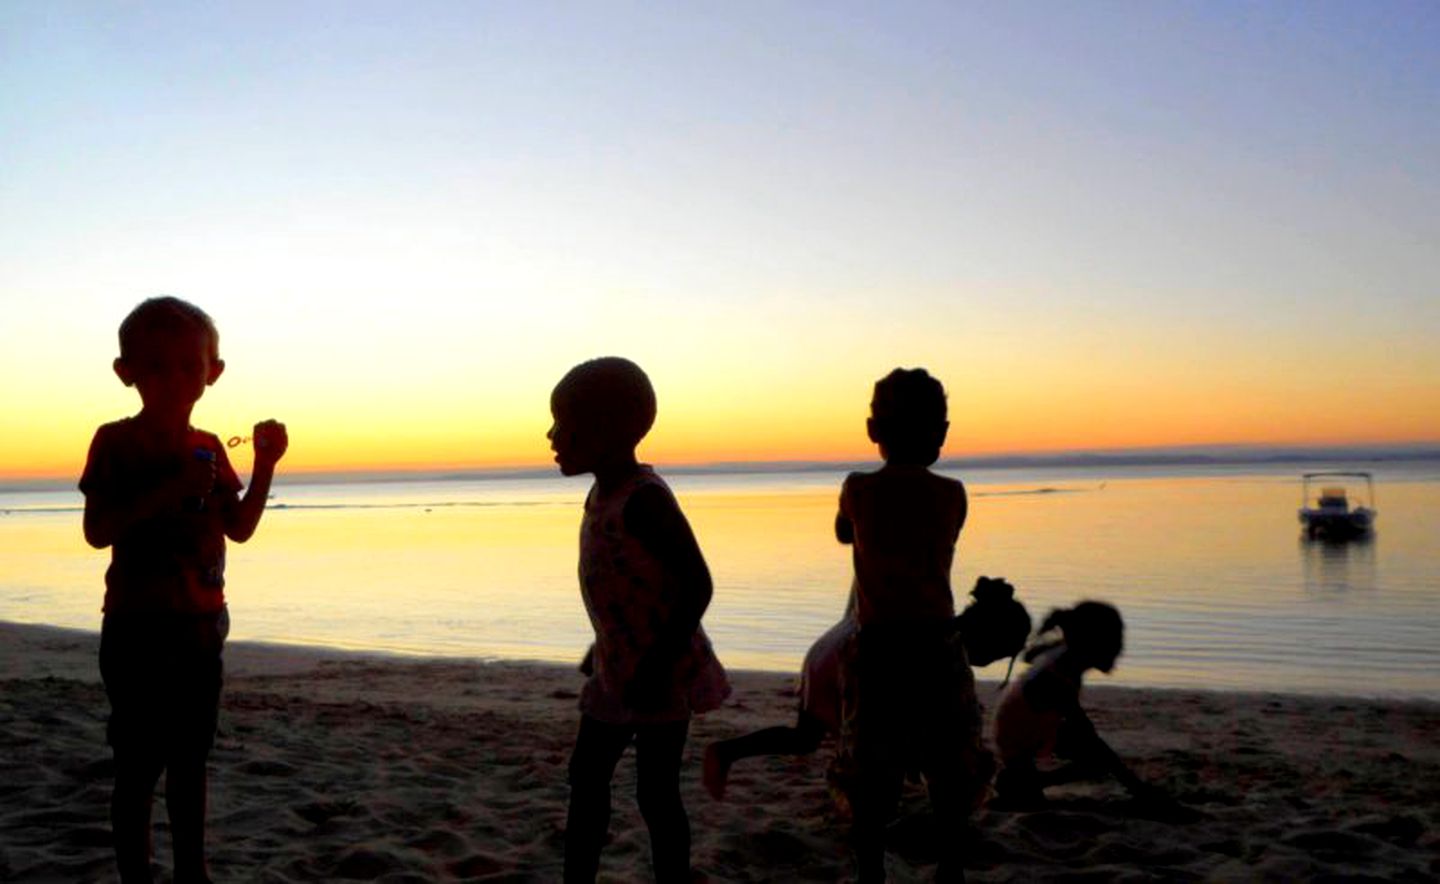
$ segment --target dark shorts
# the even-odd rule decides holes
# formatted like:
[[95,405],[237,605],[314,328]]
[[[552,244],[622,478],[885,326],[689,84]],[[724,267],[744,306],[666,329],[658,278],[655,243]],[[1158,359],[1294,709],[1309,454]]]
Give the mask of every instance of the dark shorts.
[[223,613],[212,615],[138,614],[107,614],[103,620],[99,657],[101,674],[111,706],[106,738],[117,754],[144,755],[164,761],[204,758],[211,748],[217,726],[223,671],[221,654],[229,618]]
[[863,627],[859,634],[856,667],[858,678],[856,729],[856,750],[863,763],[880,760],[903,769],[948,756],[960,748],[967,729],[964,722],[966,674],[957,673],[957,662],[944,627],[927,625],[922,627]]

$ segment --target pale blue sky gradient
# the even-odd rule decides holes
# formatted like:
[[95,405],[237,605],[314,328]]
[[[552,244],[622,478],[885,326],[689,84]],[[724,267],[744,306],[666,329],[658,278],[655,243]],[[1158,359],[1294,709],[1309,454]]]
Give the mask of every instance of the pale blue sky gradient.
[[[638,357],[712,433],[736,433],[750,406],[761,426],[786,414],[863,409],[868,383],[895,363],[931,365],[959,394],[997,382],[1015,388],[1015,407],[1045,412],[1047,390],[1063,398],[1116,396],[1116,379],[1215,379],[1217,402],[1251,384],[1278,403],[1353,385],[1357,402],[1427,410],[1390,436],[1440,438],[1440,235],[1440,5],[1432,3],[730,4],[674,9],[645,4],[319,3],[147,4],[12,2],[0,6],[0,347],[2,432],[33,433],[37,419],[83,429],[132,407],[107,371],[115,325],[134,302],[161,291],[192,298],[218,317],[232,367],[216,417],[351,406],[358,426],[390,413],[412,426],[445,425],[451,408],[529,427],[544,420],[545,392],[570,363],[606,351]],[[1226,441],[1224,415],[1178,424],[1174,443]],[[475,426],[458,431],[514,460],[513,440]],[[1353,364],[1305,361],[1332,334]]]

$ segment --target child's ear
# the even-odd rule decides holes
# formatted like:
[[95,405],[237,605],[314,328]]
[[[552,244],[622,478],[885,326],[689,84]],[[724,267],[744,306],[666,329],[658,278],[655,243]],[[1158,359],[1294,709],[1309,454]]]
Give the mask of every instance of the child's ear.
[[113,369],[115,373],[125,386],[129,387],[134,385],[134,379],[128,365],[122,357],[117,357],[112,364]]
[[867,418],[866,423],[867,435],[871,443],[880,444],[880,439],[877,438],[877,426],[874,418]]
[[937,438],[937,447],[943,447],[943,446],[948,435],[948,430],[950,425],[949,421],[945,421],[938,431]]
[[206,382],[207,386],[212,385],[216,382],[223,372],[225,367],[225,363],[223,359],[216,359],[211,363],[209,376]]

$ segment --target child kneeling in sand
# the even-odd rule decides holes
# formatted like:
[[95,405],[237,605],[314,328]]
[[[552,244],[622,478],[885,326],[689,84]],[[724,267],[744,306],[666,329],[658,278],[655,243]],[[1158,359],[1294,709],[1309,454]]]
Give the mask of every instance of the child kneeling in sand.
[[228,625],[224,592],[225,538],[241,543],[252,536],[264,509],[276,464],[289,446],[284,425],[269,420],[254,426],[254,472],[245,495],[217,437],[190,426],[191,409],[225,369],[218,351],[218,334],[209,316],[193,305],[170,296],[143,301],[121,324],[115,372],[124,384],[136,388],[143,403],[138,415],[101,426],[93,437],[80,487],[85,496],[84,536],[94,548],[112,547],[112,561],[106,573],[99,664],[111,710],[106,737],[114,751],[115,777],[111,808],[114,845],[120,878],[126,884],[151,881],[151,797],[162,772],[166,774],[166,800],[174,849],[174,880],[180,884],[208,881],[204,849],[207,793],[206,761],[215,736],[222,679],[221,652]]
[[[1150,811],[1182,821],[1192,814],[1156,787],[1142,782],[1100,736],[1079,702],[1083,674],[1091,668],[1109,674],[1123,650],[1124,623],[1117,609],[1103,602],[1084,601],[1071,608],[1052,611],[1041,626],[1040,635],[1059,630],[1061,636],[1030,649],[1024,656],[1033,666],[1003,694],[994,716],[994,742],[1002,767],[996,779],[996,807],[1020,809],[1044,804],[1044,787],[1083,780],[1113,777]],[[1071,761],[1057,768],[1041,770],[1038,763],[1056,754]]]
[[567,373],[551,394],[552,426],[548,434],[560,471],[567,476],[590,473],[596,478],[585,502],[581,533],[579,572],[582,597],[596,637],[582,670],[589,676],[580,697],[581,723],[569,767],[570,798],[565,839],[564,881],[594,881],[610,818],[610,785],[617,763],[632,740],[636,747],[638,807],[650,833],[654,875],[659,882],[690,881],[690,828],[679,790],[679,772],[691,715],[716,709],[730,691],[726,676],[700,623],[713,593],[709,571],[691,529],[670,489],[650,466],[638,463],[634,450],[656,419],[656,401],[649,379],[635,363],[612,356],[583,363]]
[[[731,766],[741,759],[764,755],[804,755],[816,752],[826,735],[841,736],[845,710],[853,706],[853,696],[846,702],[846,687],[854,689],[853,661],[858,625],[853,616],[853,593],[850,613],[813,643],[804,660],[799,693],[799,709],[794,727],[775,726],[709,745],[704,758],[703,783],[714,799],[723,800]],[[1014,598],[1014,587],[1003,579],[980,577],[971,592],[973,600],[954,620],[950,646],[955,652],[953,663],[970,731],[964,744],[952,747],[961,757],[974,805],[984,795],[993,771],[993,759],[981,744],[980,715],[971,666],[984,666],[1007,657],[1014,661],[1029,638],[1031,619],[1023,604]],[[849,755],[849,746],[841,754]]]

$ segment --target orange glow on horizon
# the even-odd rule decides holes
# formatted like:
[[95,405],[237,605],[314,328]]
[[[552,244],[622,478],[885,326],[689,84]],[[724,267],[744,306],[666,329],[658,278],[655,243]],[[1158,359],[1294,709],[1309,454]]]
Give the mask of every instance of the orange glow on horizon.
[[[1306,378],[1269,378],[1264,385],[1245,378],[1172,374],[1156,377],[1103,369],[1083,378],[1045,365],[1037,376],[1002,370],[982,385],[952,366],[937,366],[935,374],[948,382],[952,424],[943,457],[957,459],[1006,455],[1230,445],[1292,446],[1440,444],[1440,384],[1362,380],[1318,393]],[[538,386],[459,410],[447,400],[348,401],[307,408],[301,398],[259,406],[242,396],[201,400],[194,422],[222,437],[247,432],[255,417],[276,416],[289,426],[291,445],[280,474],[552,468],[546,435],[549,415]],[[776,389],[703,375],[667,385],[657,425],[638,451],[650,463],[680,465],[750,462],[872,461],[878,454],[865,435],[868,383],[850,377],[819,376],[812,387]],[[104,404],[85,412],[51,404],[0,415],[0,478],[24,480],[78,478],[99,407],[112,419],[126,413],[123,391],[106,386]],[[250,471],[252,450],[245,444],[227,451],[242,476]]]

